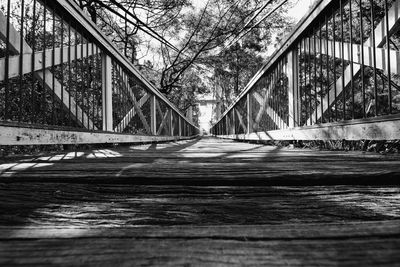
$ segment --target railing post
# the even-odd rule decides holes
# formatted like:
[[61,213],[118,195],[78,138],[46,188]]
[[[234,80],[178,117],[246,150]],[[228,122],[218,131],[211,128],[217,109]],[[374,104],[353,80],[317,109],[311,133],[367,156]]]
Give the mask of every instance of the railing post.
[[226,135],[230,135],[230,125],[229,118],[228,114],[226,114],[225,119],[226,131]]
[[298,53],[296,48],[288,52],[287,59],[287,66],[288,88],[289,112],[289,128],[291,128],[299,126],[299,108],[298,85]]
[[252,108],[251,94],[249,93],[251,92],[247,93],[247,126],[247,134],[250,134],[252,132],[253,128]]
[[113,125],[112,94],[112,59],[107,54],[103,53],[102,56],[102,104],[103,126],[103,131],[113,131]]
[[178,129],[179,133],[178,131],[178,136],[182,136],[182,122],[181,121],[182,119],[179,115],[178,125]]
[[232,115],[231,120],[232,118],[231,129],[232,135],[235,135],[236,131],[236,124],[235,115],[236,117],[235,113],[235,109],[233,107],[231,113],[232,114],[231,117]]
[[157,118],[156,101],[156,96],[154,95],[153,94],[150,98],[150,108],[151,126],[150,124],[151,132],[154,135],[158,134],[157,133]]
[[170,128],[169,126],[170,131],[170,135],[172,136],[174,135],[173,122],[173,113],[172,109],[169,109],[169,124]]
[[236,112],[236,108],[234,107],[232,108],[232,112],[233,118],[232,116],[233,122],[233,128],[232,126],[233,131],[233,135],[236,135],[236,129],[237,129],[236,125],[237,121],[236,119],[237,115]]
[[187,117],[190,122],[193,122],[193,106],[189,106],[189,108],[187,110]]

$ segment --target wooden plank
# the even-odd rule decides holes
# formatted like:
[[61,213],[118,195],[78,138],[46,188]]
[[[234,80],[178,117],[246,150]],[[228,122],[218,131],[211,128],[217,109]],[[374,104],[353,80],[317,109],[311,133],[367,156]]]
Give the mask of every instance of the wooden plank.
[[124,143],[167,141],[173,141],[187,138],[185,137],[169,137],[163,136],[163,137],[136,135],[130,135],[99,132],[88,132],[68,130],[56,130],[32,128],[20,126],[0,126],[0,145],[34,145],[57,144],[77,144]]
[[300,127],[283,130],[259,132],[248,135],[234,135],[218,136],[224,138],[244,140],[324,140],[397,140],[400,135],[400,118],[397,116],[388,116],[386,119],[385,117],[374,119],[369,119],[353,120],[349,122],[342,122],[326,124],[319,126]]
[[351,265],[355,263],[363,266],[396,265],[400,258],[400,209],[399,190],[400,159],[399,155],[385,155],[352,151],[323,151],[285,148],[210,138],[170,143],[120,146],[99,149],[74,150],[42,154],[5,157],[0,164],[0,256],[0,265],[133,265],[151,265],[173,266],[185,264],[192,265],[289,265]]
[[245,237],[254,240],[298,239],[311,238],[353,238],[362,237],[366,238],[378,235],[400,235],[400,220],[382,220],[378,222],[382,225],[377,228],[377,222],[371,221],[357,221],[322,223],[292,223],[276,225],[228,225],[220,226],[216,225],[210,226],[187,226],[183,225],[159,227],[147,226],[126,227],[114,228],[104,227],[72,226],[68,227],[34,226],[25,227],[13,226],[0,226],[0,239],[4,240],[21,239],[50,239],[59,238],[63,239],[78,238],[143,238],[205,238],[216,237],[229,239]]
[[341,239],[315,240],[284,240],[258,241],[248,240],[244,237],[236,239],[218,240],[218,238],[198,239],[183,238],[167,239],[133,239],[125,238],[107,239],[97,238],[41,240],[34,241],[12,240],[1,246],[1,264],[15,266],[38,265],[94,265],[98,266],[103,265],[112,266],[119,265],[128,266],[132,265],[139,266],[232,266],[250,265],[255,266],[311,266],[315,265],[344,266],[358,265],[363,266],[397,266],[400,259],[398,251],[399,247],[399,240],[395,237],[386,237],[373,236],[367,239],[357,238],[346,240]]

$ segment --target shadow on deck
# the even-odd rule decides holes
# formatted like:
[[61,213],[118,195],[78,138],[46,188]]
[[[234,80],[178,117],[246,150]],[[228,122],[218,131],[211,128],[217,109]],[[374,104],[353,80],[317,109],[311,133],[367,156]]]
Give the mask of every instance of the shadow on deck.
[[207,265],[320,265],[383,264],[396,265],[400,260],[400,193],[398,175],[400,171],[399,157],[357,152],[330,152],[289,149],[206,138],[174,143],[154,144],[99,150],[70,152],[45,156],[15,158],[0,163],[0,211],[0,264],[87,264],[180,265],[190,264]]

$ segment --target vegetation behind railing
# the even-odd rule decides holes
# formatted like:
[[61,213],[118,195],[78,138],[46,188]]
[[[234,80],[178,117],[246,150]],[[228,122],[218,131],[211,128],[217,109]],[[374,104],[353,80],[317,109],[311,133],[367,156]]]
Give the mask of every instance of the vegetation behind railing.
[[[0,120],[2,127],[31,128],[39,129],[96,132],[106,132],[153,136],[192,136],[198,133],[197,127],[180,113],[151,83],[147,81],[95,26],[72,1],[63,0],[49,1],[26,0],[22,1],[0,0],[0,25]],[[0,139],[0,144],[7,144],[6,138]]]
[[352,140],[369,139],[398,139],[400,104],[399,56],[398,47],[400,40],[398,36],[400,3],[392,0],[342,0],[338,1],[320,0],[315,5],[263,68],[253,78],[234,103],[221,117],[211,130],[214,135],[243,139],[264,140],[289,140],[348,139]]

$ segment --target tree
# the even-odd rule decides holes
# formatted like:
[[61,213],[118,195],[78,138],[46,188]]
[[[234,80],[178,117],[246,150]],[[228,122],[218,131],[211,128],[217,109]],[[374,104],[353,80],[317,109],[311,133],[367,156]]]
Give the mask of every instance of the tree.
[[[132,1],[118,1],[119,5],[111,0],[76,0],[90,13],[90,8],[96,11],[96,15],[91,15],[107,35],[112,36],[113,40],[124,53],[154,82],[159,79],[157,83],[161,91],[172,101],[184,111],[195,103],[195,95],[201,93],[207,93],[205,83],[210,88],[223,89],[223,98],[227,105],[237,95],[266,59],[263,53],[273,41],[273,32],[285,25],[291,26],[293,22],[284,15],[285,7],[279,9],[269,19],[256,24],[258,18],[270,10],[265,1],[255,0],[208,0],[202,8],[196,9],[189,0],[179,0],[169,1],[165,0],[153,1],[140,0]],[[176,49],[172,49],[166,42],[162,43],[157,47],[151,46],[151,41],[138,34],[143,29],[152,30],[164,39],[174,44]],[[163,60],[161,66],[156,63],[148,64],[148,53],[143,53],[144,49]],[[105,9],[106,5],[113,9],[125,10],[123,18],[110,14],[110,10]],[[139,49],[146,58],[136,58]],[[240,36],[244,31],[248,31],[248,35]],[[236,37],[237,42],[229,44]],[[142,20],[134,20],[135,16]]]
[[[172,35],[181,15],[182,9],[189,5],[189,0],[158,0],[154,1],[142,0],[117,1],[105,0],[74,0],[78,5],[89,14],[92,19],[102,30],[106,35],[111,37],[113,42],[119,47],[126,57],[130,58],[133,63],[139,65],[139,60],[147,56],[151,49],[151,39],[144,38],[139,33],[141,30],[151,35],[151,32],[160,32],[159,36],[162,38],[168,30]],[[141,54],[141,58],[137,57]]]

